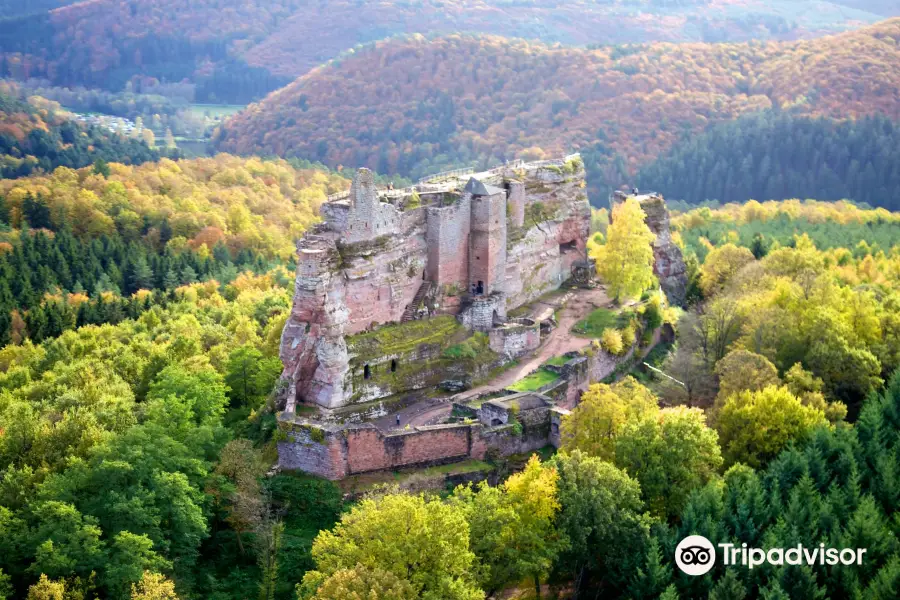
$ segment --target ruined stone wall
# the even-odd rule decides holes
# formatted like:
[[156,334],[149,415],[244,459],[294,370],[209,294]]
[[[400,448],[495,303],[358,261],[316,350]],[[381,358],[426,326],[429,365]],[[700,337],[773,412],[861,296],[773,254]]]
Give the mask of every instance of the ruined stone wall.
[[467,292],[469,239],[471,227],[471,195],[463,194],[457,202],[449,206],[426,208],[427,278],[440,286],[455,286],[461,292]]
[[351,187],[349,200],[350,208],[344,225],[342,229],[342,241],[346,243],[353,243],[372,240],[385,235],[396,235],[399,231],[401,213],[395,206],[380,201],[377,194],[373,173],[367,169],[360,169],[354,179]]
[[480,449],[484,449],[481,455],[477,456],[473,453],[472,458],[482,459],[495,457],[502,457],[533,452],[549,445],[549,433],[550,423],[543,427],[526,428],[519,434],[512,425],[484,430],[480,436]]
[[525,428],[518,433],[512,425],[486,428],[479,423],[473,424],[422,426],[399,432],[386,434],[371,425],[350,426],[336,430],[329,430],[314,424],[286,424],[289,430],[285,440],[278,442],[279,468],[287,470],[299,470],[333,480],[338,480],[354,474],[415,466],[430,466],[472,458],[480,460],[493,456],[501,457],[537,450],[549,444],[549,412],[545,412],[545,423]]
[[540,324],[530,321],[505,326],[491,329],[489,333],[489,343],[492,350],[502,356],[508,361],[522,356],[538,348],[541,342],[540,331]]
[[508,187],[508,208],[511,227],[523,227],[525,218],[525,208],[526,196],[524,182],[512,180],[507,183]]
[[301,471],[332,480],[342,479],[350,474],[348,470],[346,440],[341,432],[331,432],[317,426],[306,427],[302,426],[289,426],[289,432],[285,434],[285,439],[277,443],[278,451],[278,465],[280,469]]
[[489,332],[497,321],[502,322],[506,317],[506,302],[503,294],[496,293],[488,296],[473,296],[458,317],[460,322],[466,327],[474,331]]

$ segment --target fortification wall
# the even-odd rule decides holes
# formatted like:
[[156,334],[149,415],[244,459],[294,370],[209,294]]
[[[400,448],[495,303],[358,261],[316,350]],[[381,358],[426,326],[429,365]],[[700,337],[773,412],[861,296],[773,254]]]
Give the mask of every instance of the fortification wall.
[[502,356],[508,361],[522,356],[538,348],[541,342],[540,329],[540,324],[532,321],[524,321],[502,327],[491,329],[489,333],[489,343],[491,350]]
[[[479,411],[481,422],[419,427],[395,433],[384,433],[371,424],[335,427],[295,420],[291,415],[282,414],[280,426],[285,438],[278,443],[279,463],[280,468],[301,470],[331,479],[340,479],[352,474],[411,466],[423,466],[453,462],[469,458],[482,459],[530,452],[551,444],[559,446],[559,429],[563,416],[576,407],[582,394],[590,385],[613,374],[618,366],[632,360],[635,352],[645,352],[650,348],[638,349],[637,340],[624,356],[615,356],[601,350],[593,351],[584,356],[574,358],[560,369],[563,375],[558,381],[543,388],[539,394],[522,394],[522,401],[507,397],[484,403]],[[654,333],[652,347],[661,340],[660,330]],[[521,403],[520,409],[515,411],[509,406]]]
[[396,235],[400,231],[401,213],[395,206],[379,201],[373,173],[367,169],[360,169],[354,179],[351,187],[349,200],[350,208],[346,218],[346,222],[341,230],[343,242],[352,243],[369,241],[385,235]]
[[549,411],[544,411],[542,423],[518,431],[511,425],[485,429],[481,424],[438,425],[417,427],[407,431],[386,434],[371,425],[354,426],[337,430],[329,430],[315,424],[284,424],[285,440],[278,442],[279,468],[287,470],[299,470],[333,480],[338,480],[354,474],[416,466],[429,466],[454,462],[471,458],[481,460],[492,457],[503,457],[537,450],[548,444],[550,428]]
[[428,267],[427,278],[440,286],[453,286],[462,291],[467,292],[469,239],[471,228],[471,195],[463,194],[457,202],[449,206],[426,208],[426,225],[427,259]]

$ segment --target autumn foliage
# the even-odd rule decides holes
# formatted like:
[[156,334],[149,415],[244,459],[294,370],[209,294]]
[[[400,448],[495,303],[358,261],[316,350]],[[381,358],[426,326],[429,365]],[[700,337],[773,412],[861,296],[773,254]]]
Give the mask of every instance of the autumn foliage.
[[633,2],[470,0],[426,0],[418,2],[379,2],[276,0],[125,0],[30,0],[23,11],[20,2],[1,1],[0,17],[23,16],[0,41],[0,51],[9,60],[9,73],[15,77],[45,77],[57,85],[88,84],[116,91],[132,76],[150,76],[161,81],[201,83],[201,87],[214,87],[219,100],[237,101],[236,82],[262,93],[277,88],[282,78],[292,79],[359,44],[410,32],[439,36],[464,31],[534,39],[578,45],[665,41],[740,41],[752,39],[792,39],[845,29],[879,18],[872,12],[854,11],[852,21],[839,10],[817,12],[812,18],[787,1],[739,0],[702,0],[698,1],[644,0]]
[[[247,159],[221,154],[212,158],[178,161],[164,160],[135,167],[112,163],[108,179],[88,168],[77,170],[61,168],[50,174],[22,179],[0,181],[0,197],[4,197],[13,228],[21,227],[23,201],[30,194],[45,198],[51,215],[65,214],[76,236],[93,237],[118,234],[128,239],[143,238],[152,245],[167,244],[174,252],[189,247],[195,250],[204,245],[210,250],[221,240],[233,251],[252,249],[268,256],[289,260],[294,254],[294,242],[307,227],[318,220],[318,209],[329,194],[346,188],[350,183],[339,175],[311,169],[296,169],[283,161],[265,161],[255,158]],[[162,235],[163,222],[172,229],[168,235]]]
[[304,156],[331,164],[368,166],[382,172],[420,174],[453,163],[516,157],[540,158],[573,149],[594,148],[599,140],[609,154],[619,153],[628,172],[667,149],[686,132],[703,130],[708,124],[774,108],[789,109],[798,114],[842,119],[877,114],[900,119],[900,107],[896,102],[900,81],[900,19],[892,19],[865,29],[807,41],[734,44],[663,44],[590,50],[558,47],[494,37],[451,36],[430,40],[420,36],[377,43],[309,73],[233,118],[218,135],[218,147],[229,152]]

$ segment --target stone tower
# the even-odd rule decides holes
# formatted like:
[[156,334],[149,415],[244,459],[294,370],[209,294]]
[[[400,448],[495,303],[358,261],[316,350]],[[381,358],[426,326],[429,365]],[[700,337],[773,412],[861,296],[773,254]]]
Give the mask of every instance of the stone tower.
[[399,211],[393,205],[380,201],[375,184],[373,173],[368,169],[362,168],[357,171],[352,182],[349,199],[350,207],[342,242],[347,243],[353,243],[373,240],[384,235],[395,234],[398,230],[400,219]]
[[512,180],[508,182],[508,208],[510,215],[511,227],[523,227],[525,218],[525,200],[526,196],[524,182]]
[[464,191],[471,196],[471,225],[469,259],[469,291],[474,286],[478,295],[487,295],[505,292],[504,288],[507,253],[506,190],[485,184],[472,177]]

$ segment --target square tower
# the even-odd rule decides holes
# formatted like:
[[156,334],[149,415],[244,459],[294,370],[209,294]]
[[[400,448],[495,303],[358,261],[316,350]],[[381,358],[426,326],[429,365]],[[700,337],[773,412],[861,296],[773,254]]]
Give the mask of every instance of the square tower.
[[505,275],[507,254],[507,190],[488,185],[472,177],[465,188],[465,193],[471,196],[471,227],[469,257],[469,291],[479,295],[487,295],[497,292],[504,292]]

